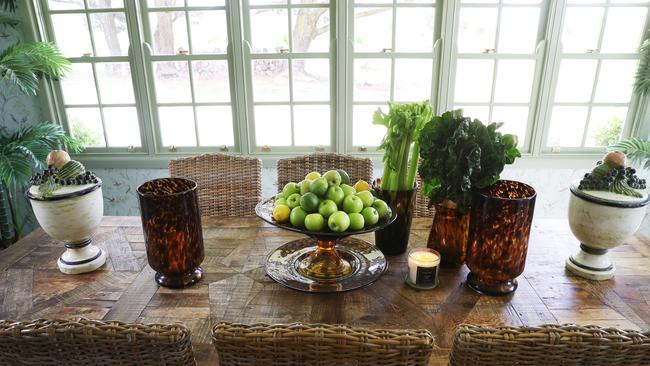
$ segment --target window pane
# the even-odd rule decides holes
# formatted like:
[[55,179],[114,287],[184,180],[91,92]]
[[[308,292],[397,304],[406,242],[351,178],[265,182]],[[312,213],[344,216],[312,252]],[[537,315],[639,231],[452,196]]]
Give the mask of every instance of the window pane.
[[432,59],[395,59],[395,81],[394,100],[399,101],[420,101],[430,99],[431,95],[431,85]]
[[249,0],[249,4],[252,6],[257,5],[279,4],[286,4],[287,2],[287,0]]
[[531,94],[534,75],[535,64],[535,60],[499,60],[497,66],[497,74],[494,99],[495,102],[529,102],[531,98]]
[[380,52],[384,49],[388,49],[392,48],[392,8],[376,8],[355,8],[354,31],[354,52]]
[[193,79],[195,91],[195,96],[196,102],[230,102],[230,90],[227,60],[220,61],[196,61],[192,62]]
[[102,102],[103,104],[122,103],[135,103],[133,88],[131,77],[130,66],[128,62],[117,62],[115,63],[96,63],[95,65]]
[[112,107],[112,108],[103,108],[108,144],[109,147],[124,147],[131,146],[139,147],[141,146],[140,135],[137,111],[135,107]]
[[397,52],[431,52],[433,47],[434,24],[435,18],[435,9],[430,7],[428,8],[400,8],[396,10],[396,25],[395,46]]
[[461,3],[480,4],[495,4],[499,2],[499,0],[461,0]]
[[648,8],[644,7],[628,8],[619,8],[613,7],[609,9],[602,43],[601,52],[626,53],[634,53],[639,46],[641,37],[643,33],[643,28]]
[[637,66],[637,60],[603,60],[602,59],[599,74],[594,101],[599,102],[617,102],[626,103],[630,101],[632,91],[634,82],[634,77]]
[[177,54],[182,50],[189,50],[187,28],[185,16],[185,12],[175,11],[177,12],[152,12],[149,16],[153,42],[153,46],[154,54],[161,55],[168,55]]
[[192,52],[196,54],[203,54],[207,53],[218,54],[223,54],[227,53],[228,37],[226,17],[225,11],[193,11],[189,13],[192,38]]
[[68,57],[80,57],[86,54],[92,55],[92,49],[86,17],[84,14],[56,14],[51,16],[53,26],[57,45],[63,54]]
[[266,145],[271,146],[290,146],[292,139],[290,106],[255,106],[255,130],[256,146],[262,146]]
[[63,97],[66,104],[98,104],[95,86],[92,65],[88,63],[72,63],[69,72],[61,81]]
[[626,117],[627,109],[626,107],[593,107],[591,111],[586,143],[587,146],[608,146],[618,141],[621,135],[623,125]]
[[517,135],[519,142],[519,146],[523,146],[525,142],[527,125],[528,121],[529,107],[520,106],[513,107],[495,106],[492,111],[492,122],[502,122],[505,124],[498,130],[505,134],[512,134]]
[[177,146],[196,146],[196,140],[194,120],[194,116],[192,107],[161,107],[157,109],[163,146],[168,146],[172,145]]
[[126,21],[124,13],[113,13],[103,12],[101,13],[91,14],[91,21],[96,51],[96,56],[120,56],[127,55],[128,51],[129,42]]
[[199,146],[220,146],[224,145],[229,146],[234,146],[234,139],[232,115],[232,108],[229,106],[207,106],[205,107],[196,107],[197,120],[199,136]]
[[580,147],[584,131],[585,122],[587,117],[588,107],[573,107],[555,106],[552,111],[550,127],[548,137],[547,146],[553,147],[557,146],[564,147]]
[[455,89],[454,101],[459,102],[488,102],[490,101],[493,78],[494,60],[481,60],[461,59],[457,61]]
[[67,10],[80,9],[84,9],[84,0],[48,0],[48,6],[50,10]]
[[596,60],[569,60],[561,60],[559,74],[555,90],[555,102],[590,102],[597,64]]
[[105,147],[105,142],[101,118],[99,108],[68,108],[67,111],[68,122],[73,136],[78,139],[87,147]]
[[251,9],[250,14],[250,21],[252,37],[251,47],[253,53],[276,53],[283,49],[289,49],[288,36],[288,15],[286,9]]
[[329,100],[330,93],[329,66],[329,60],[325,59],[292,59],[293,73],[293,96],[295,101],[325,101]]
[[537,36],[540,8],[520,8],[504,7],[501,16],[501,23],[499,33],[498,53],[511,53],[532,54],[535,50],[537,40]]
[[328,52],[330,47],[330,17],[328,8],[301,8],[292,10],[292,44],[293,48],[292,52]]
[[542,3],[542,0],[503,0],[503,3],[506,4],[538,4]]
[[391,3],[394,1],[392,0],[355,0],[354,2],[357,4],[373,4],[377,3],[382,4],[387,3]]
[[253,85],[254,99],[256,102],[267,101],[289,101],[290,97],[289,92],[289,83],[288,60],[272,59],[266,60],[253,60]]
[[225,0],[188,0],[187,2],[189,7],[196,6],[224,6],[225,4]]
[[322,3],[327,3],[330,1],[326,0],[291,0],[291,3],[294,4],[305,4]]
[[355,105],[353,108],[353,146],[378,146],[386,133],[386,127],[372,124],[374,112],[379,108],[386,113],[388,108],[384,105]]
[[148,0],[147,2],[147,6],[150,7],[165,7],[180,6],[184,6],[184,0]]
[[294,137],[296,146],[316,146],[321,145],[326,146],[330,146],[330,107],[325,105],[317,105],[311,106],[302,105],[298,106],[294,106],[294,121],[295,135]]
[[[121,0],[88,0],[89,9],[90,8],[120,8],[124,7],[123,1]],[[82,0],[78,0],[76,1],[80,1]]]
[[566,9],[562,37],[563,52],[568,53],[584,53],[591,49],[597,49],[603,14],[603,8],[599,7],[572,7]]
[[489,120],[489,106],[466,106],[458,105],[453,107],[456,109],[463,109],[463,116],[479,120],[485,124],[487,124]]
[[497,20],[497,9],[493,8],[461,8],[460,13],[457,44],[458,52],[463,53],[481,53],[488,49],[495,49],[495,39]]
[[171,102],[192,102],[189,77],[188,63],[184,61],[170,61],[168,62],[154,62],[153,65],[155,76],[155,85],[157,101],[160,103]]
[[354,101],[385,101],[390,99],[390,89],[391,61],[388,59],[356,59],[354,62]]

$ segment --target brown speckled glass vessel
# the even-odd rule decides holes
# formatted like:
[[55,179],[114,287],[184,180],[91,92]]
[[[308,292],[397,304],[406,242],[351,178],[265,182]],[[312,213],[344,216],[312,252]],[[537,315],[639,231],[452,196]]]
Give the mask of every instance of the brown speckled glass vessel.
[[469,213],[459,214],[457,210],[444,205],[435,204],[435,212],[431,229],[428,239],[427,247],[435,250],[441,254],[441,264],[447,266],[457,266],[462,265],[466,259],[469,222]]
[[196,181],[180,178],[160,178],[143,183],[137,190],[139,199],[148,263],[156,272],[155,278],[157,283],[164,287],[179,288],[187,286],[199,281],[202,277],[202,270],[200,266],[204,258],[204,247]]
[[509,180],[500,180],[493,185],[474,195],[470,212],[469,238],[467,252],[467,265],[471,271],[467,276],[467,283],[469,287],[480,293],[495,296],[508,294],[516,290],[517,286],[516,278],[523,272],[524,268],[536,197],[536,193],[533,187],[523,183]]
[[397,216],[396,220],[385,228],[375,231],[375,244],[381,250],[384,255],[398,255],[404,253],[407,249],[415,201],[416,199],[415,194],[416,190],[400,191],[386,191],[378,190],[378,196],[397,212]]

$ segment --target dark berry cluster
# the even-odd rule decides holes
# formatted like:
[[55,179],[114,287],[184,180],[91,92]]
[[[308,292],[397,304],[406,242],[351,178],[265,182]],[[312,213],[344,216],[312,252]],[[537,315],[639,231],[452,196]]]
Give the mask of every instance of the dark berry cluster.
[[56,184],[61,186],[70,185],[97,184],[101,181],[92,171],[88,171],[73,178],[69,179],[61,179],[57,176],[56,171],[53,167],[50,167],[41,173],[38,173],[33,176],[29,182],[33,185],[40,185],[45,183],[51,180]]
[[46,169],[41,173],[37,173],[33,176],[31,177],[30,182],[33,185],[40,185],[46,182],[55,176],[55,168],[53,167],[49,167]]
[[636,169],[615,164],[598,162],[596,167],[589,173],[585,174],[578,187],[581,190],[608,191],[625,195],[638,197],[642,195],[634,190],[642,190],[646,189],[646,180],[636,176]]

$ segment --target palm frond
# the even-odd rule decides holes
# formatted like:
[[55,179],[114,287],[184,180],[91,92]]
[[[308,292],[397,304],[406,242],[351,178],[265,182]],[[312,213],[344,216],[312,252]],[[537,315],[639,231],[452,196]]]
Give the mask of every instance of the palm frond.
[[646,39],[642,44],[639,50],[640,61],[639,62],[635,77],[634,90],[641,95],[645,95],[650,93],[650,39]]
[[13,27],[14,27],[20,23],[20,21],[10,14],[5,12],[0,12],[0,25],[7,25]]
[[54,78],[59,78],[65,75],[69,68],[70,63],[60,52],[54,44],[45,42],[19,44],[10,47],[0,55],[0,79],[4,79],[8,80],[18,87],[24,93],[30,95],[35,95],[38,88],[38,78],[43,75]]
[[4,184],[8,187],[15,187],[29,180],[32,170],[32,165],[30,164],[30,160],[26,159],[24,155],[18,150],[10,151],[7,154],[0,154],[0,176]]
[[608,147],[608,151],[620,151],[625,153],[630,161],[638,164],[646,169],[650,169],[650,141],[635,137],[622,140]]
[[15,12],[15,11],[17,7],[17,0],[0,0],[0,8],[11,11],[11,12]]

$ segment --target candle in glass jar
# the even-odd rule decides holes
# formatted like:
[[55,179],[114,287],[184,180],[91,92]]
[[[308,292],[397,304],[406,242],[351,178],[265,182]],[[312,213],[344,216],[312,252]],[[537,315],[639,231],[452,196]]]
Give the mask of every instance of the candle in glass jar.
[[427,248],[417,248],[410,251],[408,257],[408,272],[407,283],[418,288],[432,288],[438,285],[438,269],[440,262],[440,254],[435,250]]

